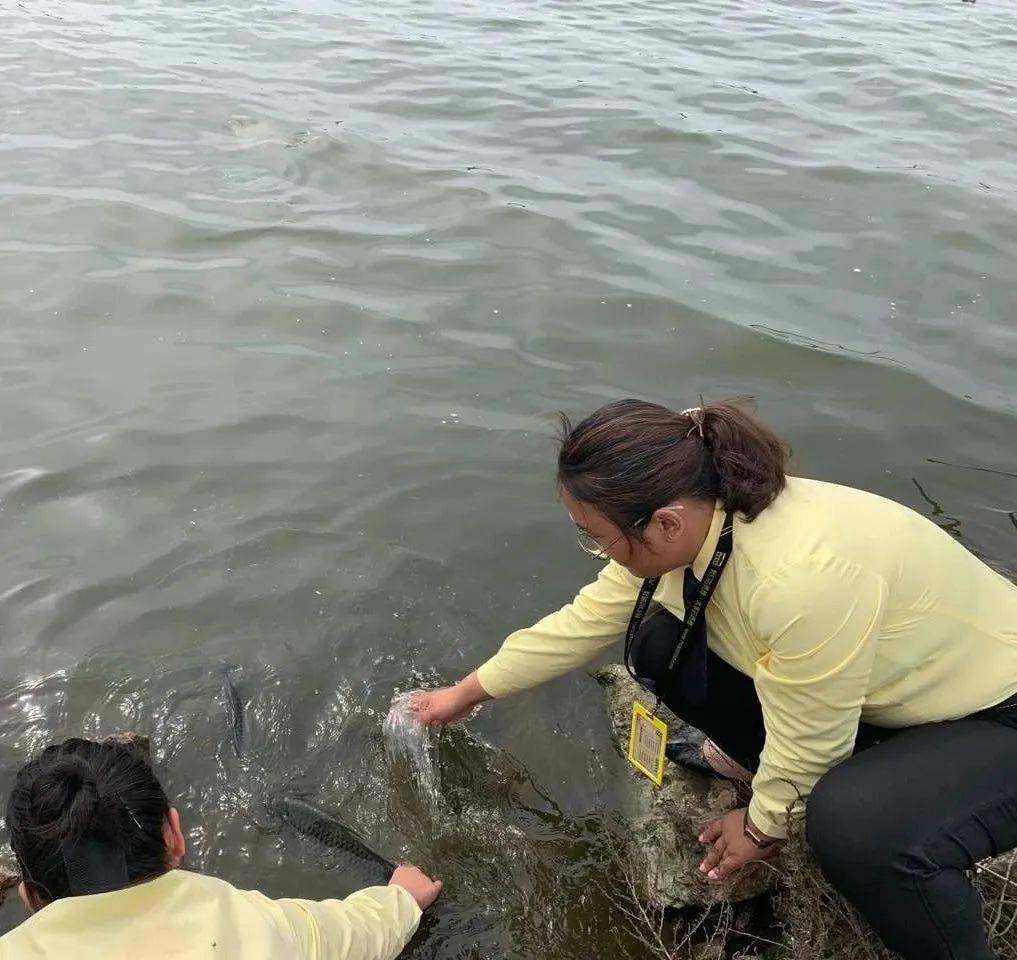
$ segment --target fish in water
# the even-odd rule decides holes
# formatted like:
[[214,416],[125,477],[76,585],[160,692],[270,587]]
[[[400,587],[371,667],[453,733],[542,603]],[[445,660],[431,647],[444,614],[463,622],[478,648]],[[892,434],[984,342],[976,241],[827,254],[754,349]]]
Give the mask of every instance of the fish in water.
[[309,130],[291,131],[269,120],[246,117],[235,117],[228,121],[227,125],[237,139],[248,147],[269,146],[281,146],[285,148],[299,147],[315,139]]
[[239,758],[242,754],[246,732],[246,722],[243,702],[237,689],[231,678],[231,674],[236,668],[230,667],[225,669],[222,682],[222,696],[227,716],[230,738],[235,755]]
[[362,838],[335,815],[303,799],[285,795],[270,801],[270,809],[290,828],[298,834],[318,845],[329,849],[337,855],[336,867],[351,879],[366,885],[380,885],[387,884],[395,868],[394,864],[370,848]]

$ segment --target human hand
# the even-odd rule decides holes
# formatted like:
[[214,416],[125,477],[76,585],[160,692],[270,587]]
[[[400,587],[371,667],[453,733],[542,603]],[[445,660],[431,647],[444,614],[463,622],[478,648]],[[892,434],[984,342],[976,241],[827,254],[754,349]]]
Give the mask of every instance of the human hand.
[[421,723],[428,725],[442,725],[462,719],[469,715],[478,704],[490,698],[473,673],[456,685],[432,691],[422,691],[415,694],[411,703],[411,707]]
[[741,808],[732,811],[704,828],[699,841],[711,845],[699,869],[710,882],[720,882],[749,862],[768,860],[778,852],[783,843],[777,841],[764,847],[757,846],[745,833],[747,808]]
[[439,895],[443,887],[442,880],[432,880],[419,868],[413,865],[401,864],[394,871],[389,881],[389,885],[401,886],[414,898],[421,910],[425,910],[433,904]]

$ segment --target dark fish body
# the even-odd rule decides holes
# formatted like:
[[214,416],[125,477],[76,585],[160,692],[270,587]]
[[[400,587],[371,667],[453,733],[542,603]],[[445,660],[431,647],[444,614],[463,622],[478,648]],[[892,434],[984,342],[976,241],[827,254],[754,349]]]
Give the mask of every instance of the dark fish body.
[[224,672],[222,684],[222,696],[227,716],[230,739],[235,755],[239,758],[242,754],[246,733],[246,721],[243,702],[238,691],[231,678],[232,669],[228,669]]
[[334,867],[350,878],[366,885],[380,885],[387,884],[396,866],[371,849],[357,833],[347,826],[332,813],[322,809],[307,801],[296,797],[284,796],[273,801],[270,805],[274,813],[279,816],[283,823],[303,837],[322,847],[327,848],[334,856]]

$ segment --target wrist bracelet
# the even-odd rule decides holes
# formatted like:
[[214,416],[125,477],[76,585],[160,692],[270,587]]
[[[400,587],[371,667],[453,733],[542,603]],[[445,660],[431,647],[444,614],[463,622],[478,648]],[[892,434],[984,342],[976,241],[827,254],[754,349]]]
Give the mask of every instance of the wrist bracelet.
[[780,841],[778,838],[769,837],[757,831],[751,823],[746,809],[744,820],[744,835],[758,848],[762,849],[767,848]]

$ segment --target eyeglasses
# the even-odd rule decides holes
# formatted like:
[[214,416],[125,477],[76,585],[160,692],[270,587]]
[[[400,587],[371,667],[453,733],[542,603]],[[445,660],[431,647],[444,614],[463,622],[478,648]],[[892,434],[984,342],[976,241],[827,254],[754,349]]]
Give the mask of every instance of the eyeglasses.
[[[623,533],[606,545],[602,545],[599,541],[586,531],[582,529],[577,529],[577,541],[579,546],[586,554],[599,560],[609,560],[609,551],[618,543],[627,537],[628,533]],[[632,530],[637,529],[649,520],[653,516],[650,514],[639,519],[632,526]]]

